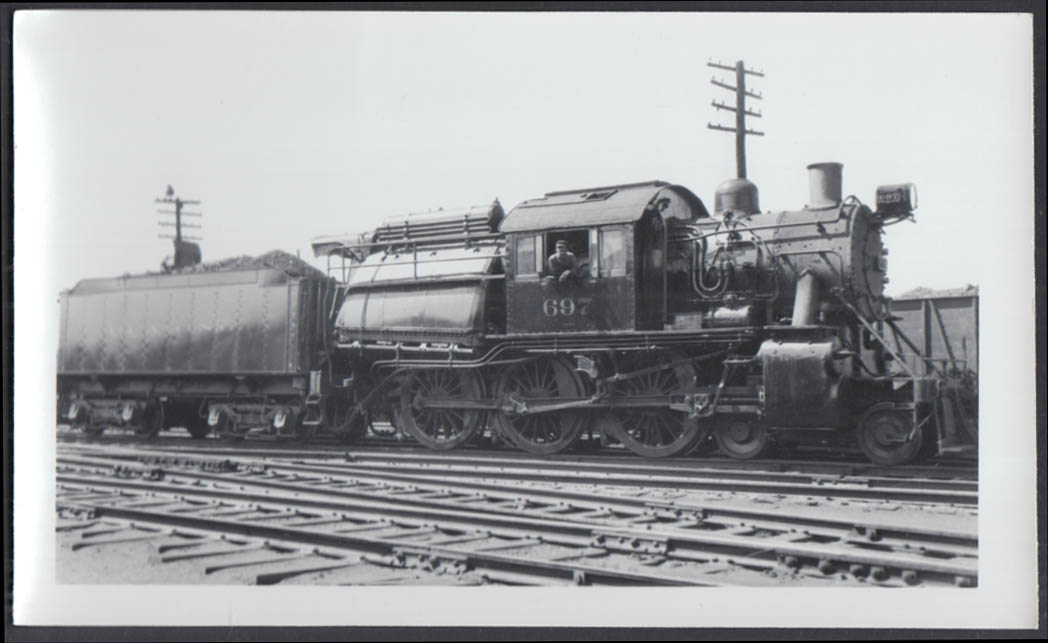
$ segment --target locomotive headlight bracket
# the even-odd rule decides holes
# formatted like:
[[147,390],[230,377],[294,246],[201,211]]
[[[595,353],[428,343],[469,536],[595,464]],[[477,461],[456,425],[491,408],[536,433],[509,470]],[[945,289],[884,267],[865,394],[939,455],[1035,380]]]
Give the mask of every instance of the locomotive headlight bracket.
[[902,214],[908,214],[917,208],[917,193],[916,186],[912,183],[885,185],[876,188],[876,214],[881,217],[896,216]]

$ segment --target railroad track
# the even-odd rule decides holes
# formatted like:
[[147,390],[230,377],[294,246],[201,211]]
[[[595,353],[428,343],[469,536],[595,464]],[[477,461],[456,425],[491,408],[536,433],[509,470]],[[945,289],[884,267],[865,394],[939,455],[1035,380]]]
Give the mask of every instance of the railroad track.
[[503,463],[540,461],[551,467],[561,462],[566,467],[603,464],[616,468],[624,466],[646,466],[652,470],[696,469],[771,472],[796,472],[814,475],[879,477],[884,478],[919,478],[976,481],[978,476],[977,461],[953,457],[940,457],[924,463],[893,467],[885,467],[838,454],[810,453],[808,457],[766,458],[750,461],[742,461],[722,456],[712,455],[645,460],[619,449],[604,449],[597,452],[572,452],[539,459],[521,452],[476,446],[463,448],[450,452],[435,452],[409,442],[398,442],[390,439],[370,440],[350,446],[321,442],[304,445],[266,439],[247,440],[239,443],[230,443],[215,439],[194,442],[176,434],[147,439],[128,434],[89,437],[74,432],[59,432],[59,441],[67,444],[130,445],[191,453],[239,456],[255,455],[268,457],[311,458],[343,454],[349,449],[359,461],[402,461],[440,463],[478,463],[484,460]]
[[133,459],[147,453],[156,458],[181,457],[278,458],[317,473],[368,473],[407,483],[420,483],[434,478],[472,480],[536,481],[546,483],[606,485],[700,491],[721,491],[847,498],[890,500],[973,506],[978,504],[978,482],[973,480],[815,473],[738,468],[734,469],[707,467],[702,462],[646,463],[635,459],[579,458],[541,459],[521,456],[507,457],[485,453],[459,455],[404,452],[400,450],[377,450],[353,449],[347,459],[345,450],[341,453],[292,450],[262,451],[240,448],[215,449],[182,443],[176,446],[142,446],[125,456]]
[[570,489],[525,487],[443,476],[408,480],[374,470],[244,458],[189,458],[128,449],[121,453],[65,446],[58,452],[58,505],[61,530],[82,535],[71,547],[88,548],[118,547],[143,541],[152,543],[162,563],[199,564],[205,577],[256,570],[244,582],[387,582],[394,571],[420,582],[551,584],[767,585],[781,583],[879,585],[975,585],[977,544],[973,530],[909,527],[737,506],[700,506],[693,503]]

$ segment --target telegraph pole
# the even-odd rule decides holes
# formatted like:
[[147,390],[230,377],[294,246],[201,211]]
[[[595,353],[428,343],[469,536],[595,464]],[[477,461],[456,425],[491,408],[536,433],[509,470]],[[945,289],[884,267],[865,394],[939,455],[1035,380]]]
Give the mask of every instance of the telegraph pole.
[[198,245],[188,241],[200,241],[202,237],[183,235],[182,228],[202,228],[200,224],[183,223],[182,217],[202,217],[202,212],[183,212],[183,205],[197,205],[202,203],[198,200],[184,200],[176,196],[172,187],[168,184],[165,197],[155,199],[156,203],[174,205],[174,210],[156,210],[159,214],[175,216],[174,222],[162,220],[157,223],[163,227],[175,227],[174,235],[160,233],[157,238],[166,238],[173,239],[175,251],[174,260],[174,267],[178,268],[200,262],[200,250]]
[[759,101],[763,98],[760,94],[746,90],[746,75],[764,77],[764,73],[745,68],[743,61],[739,60],[733,65],[727,65],[723,63],[708,61],[707,66],[714,68],[735,72],[735,86],[715,78],[711,79],[711,84],[735,92],[735,105],[730,105],[715,100],[711,103],[713,107],[720,110],[731,111],[735,113],[735,127],[729,127],[717,124],[708,123],[709,129],[731,132],[735,132],[735,138],[737,173],[737,178],[746,178],[745,138],[747,134],[764,137],[764,133],[746,128],[746,115],[757,118],[761,118],[761,113],[748,110],[746,106],[746,98],[749,97]]

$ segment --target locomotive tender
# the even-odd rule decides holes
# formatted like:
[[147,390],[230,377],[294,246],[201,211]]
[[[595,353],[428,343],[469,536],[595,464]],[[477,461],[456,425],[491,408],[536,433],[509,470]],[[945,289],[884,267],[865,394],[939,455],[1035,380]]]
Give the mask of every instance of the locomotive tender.
[[[717,191],[714,214],[686,187],[658,181],[558,192],[522,202],[506,214],[497,202],[487,206],[394,217],[369,234],[314,238],[313,247],[339,281],[305,280],[295,295],[278,298],[288,319],[262,313],[260,339],[274,328],[301,328],[272,358],[217,364],[189,351],[178,363],[145,357],[144,362],[75,369],[71,343],[72,303],[65,307],[59,381],[67,418],[92,426],[103,415],[153,431],[162,425],[185,425],[202,436],[202,421],[224,434],[240,437],[250,424],[309,437],[320,426],[344,438],[358,437],[375,420],[385,420],[430,449],[453,449],[485,433],[539,456],[562,452],[582,438],[620,444],[645,458],[685,454],[712,438],[723,452],[735,458],[756,458],[772,443],[855,443],[874,463],[895,464],[976,440],[961,399],[945,373],[917,374],[902,360],[903,346],[884,335],[893,322],[884,292],[887,266],[882,237],[885,226],[911,217],[917,200],[912,184],[878,188],[876,210],[841,194],[841,164],[809,165],[811,203],[798,211],[760,212],[755,185],[742,178],[723,183]],[[191,311],[175,324],[205,347],[217,345],[222,314],[206,321]],[[549,257],[560,240],[575,257],[561,274],[551,274]],[[216,285],[183,284],[190,302],[209,298]],[[259,296],[253,283],[236,290],[237,302]],[[128,289],[105,306],[126,306]],[[156,420],[158,409],[172,409],[169,421]],[[83,282],[67,296],[76,302]]]
[[231,436],[242,434],[252,424],[270,424],[277,433],[296,435],[311,372],[322,367],[328,335],[327,313],[338,291],[334,283],[320,275],[295,275],[276,267],[257,266],[226,271],[84,280],[62,295],[58,381],[65,420],[98,434],[106,424],[133,426],[140,434],[153,435],[166,426],[182,426],[194,437],[203,438],[212,430]]

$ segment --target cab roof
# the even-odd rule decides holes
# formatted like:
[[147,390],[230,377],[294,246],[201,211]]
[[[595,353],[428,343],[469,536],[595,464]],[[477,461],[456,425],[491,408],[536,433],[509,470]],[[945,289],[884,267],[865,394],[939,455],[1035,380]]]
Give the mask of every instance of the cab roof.
[[690,220],[709,217],[709,213],[699,197],[685,187],[661,181],[643,182],[547,193],[542,197],[527,200],[519,204],[508,213],[499,229],[505,233],[575,228],[611,224],[632,223],[641,219],[649,208],[659,207],[663,217]]

